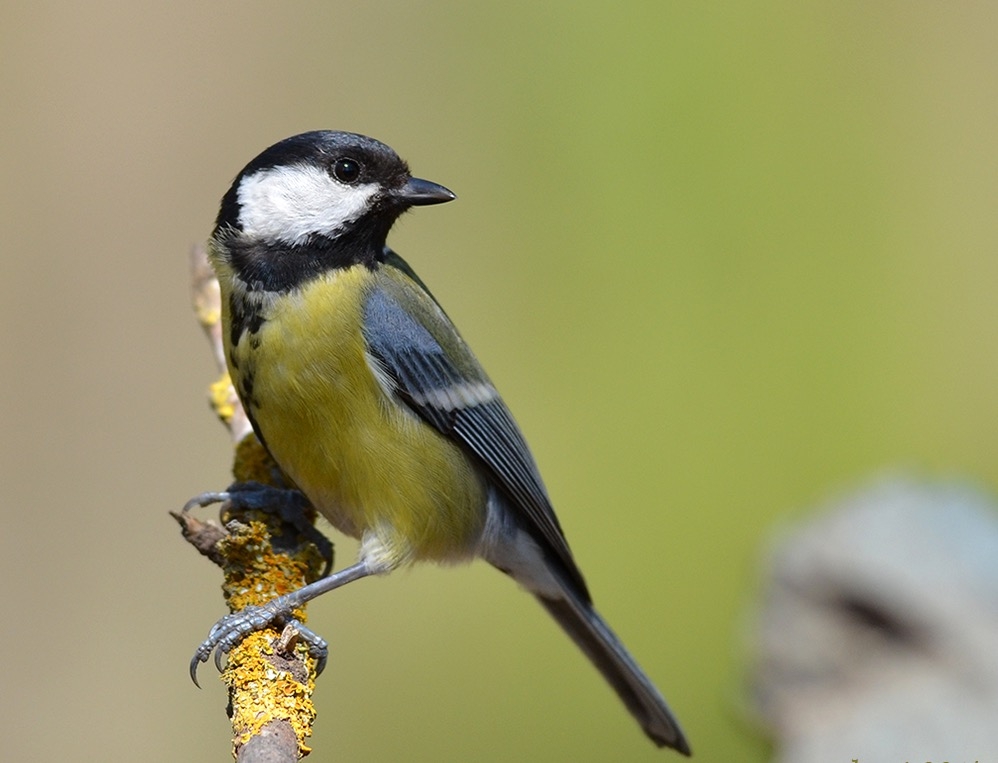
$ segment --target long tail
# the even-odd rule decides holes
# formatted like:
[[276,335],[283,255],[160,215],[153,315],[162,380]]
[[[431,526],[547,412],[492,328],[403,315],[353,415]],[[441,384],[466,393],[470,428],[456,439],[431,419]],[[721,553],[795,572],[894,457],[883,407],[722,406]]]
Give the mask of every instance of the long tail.
[[552,598],[537,594],[538,600],[594,664],[612,687],[651,740],[660,747],[670,747],[687,756],[691,755],[691,751],[677,720],[660,694],[607,624],[589,603],[583,601],[570,590],[564,590],[565,598]]

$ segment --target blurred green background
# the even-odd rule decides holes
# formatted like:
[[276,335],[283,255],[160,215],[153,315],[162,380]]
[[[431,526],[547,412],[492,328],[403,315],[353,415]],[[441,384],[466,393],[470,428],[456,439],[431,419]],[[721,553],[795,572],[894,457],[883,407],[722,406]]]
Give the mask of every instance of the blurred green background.
[[[436,293],[498,383],[528,436],[598,605],[670,700],[702,761],[762,761],[768,755],[746,711],[743,649],[760,547],[774,522],[883,467],[899,464],[998,484],[998,298],[998,92],[998,22],[992,3],[705,3],[449,2],[6,2],[0,5],[2,335],[0,391],[4,674],[0,731],[7,760],[225,761],[230,749],[220,684],[194,690],[185,671],[191,652],[223,610],[218,572],[183,542],[167,512],[198,491],[227,485],[231,446],[204,401],[214,366],[189,307],[187,249],[208,234],[221,195],[242,165],[270,142],[306,129],[337,128],[372,134],[396,148],[419,174],[455,189],[459,202],[406,216],[391,239]],[[654,750],[591,668],[533,602],[502,576],[478,564],[458,570],[426,567],[350,587],[312,606],[311,623],[335,650],[319,690],[314,759],[362,761],[653,760],[671,756]]]

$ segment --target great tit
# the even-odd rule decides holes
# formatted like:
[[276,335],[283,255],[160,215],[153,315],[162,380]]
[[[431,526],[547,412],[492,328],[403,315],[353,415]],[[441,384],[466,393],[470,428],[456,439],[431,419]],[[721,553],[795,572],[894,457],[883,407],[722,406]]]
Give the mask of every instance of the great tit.
[[448,202],[456,196],[441,185],[412,177],[406,164],[391,148],[374,139],[346,132],[314,131],[287,138],[266,149],[241,171],[223,198],[208,249],[221,289],[225,354],[231,378],[259,440],[290,480],[338,530],[361,541],[358,562],[265,605],[222,618],[192,660],[192,671],[213,652],[227,651],[248,632],[289,617],[291,610],[322,593],[368,575],[384,573],[416,561],[457,562],[481,557],[531,592],[600,671],[655,744],[690,754],[688,743],[664,699],[597,612],[553,510],[537,467],[512,414],[449,318],[408,264],[385,244],[394,221],[410,207]]

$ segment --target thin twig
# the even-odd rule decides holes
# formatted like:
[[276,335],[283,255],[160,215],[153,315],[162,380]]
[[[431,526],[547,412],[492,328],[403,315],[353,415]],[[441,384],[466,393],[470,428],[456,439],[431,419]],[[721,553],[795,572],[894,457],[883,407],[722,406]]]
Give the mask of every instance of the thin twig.
[[[311,698],[314,690],[315,662],[292,633],[270,628],[251,634],[230,652],[221,678],[229,690],[229,712],[233,730],[233,753],[239,763],[282,763],[296,761],[311,751],[304,742],[310,735],[315,713]],[[301,539],[288,549],[287,538],[299,538],[295,529],[283,522],[276,512],[238,511],[223,503],[222,512],[225,528],[179,512],[174,514],[182,526],[183,536],[224,571],[223,593],[231,612],[252,604],[259,605],[321,576],[324,561],[313,545]],[[229,379],[223,352],[220,291],[203,247],[195,247],[191,255],[193,307],[209,341],[221,376],[210,389],[211,407],[230,431],[235,449],[233,472],[237,481],[252,481],[283,486],[281,473],[258,441]],[[282,542],[277,549],[271,540],[279,537]]]

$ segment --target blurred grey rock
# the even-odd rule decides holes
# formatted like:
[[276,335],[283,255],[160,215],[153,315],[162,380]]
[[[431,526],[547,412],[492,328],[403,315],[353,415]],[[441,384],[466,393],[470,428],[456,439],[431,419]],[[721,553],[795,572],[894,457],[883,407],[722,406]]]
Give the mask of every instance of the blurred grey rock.
[[925,763],[998,761],[998,507],[993,498],[967,484],[890,478],[822,507],[814,518],[783,532],[770,553],[756,630],[752,678],[753,704],[775,741],[775,760],[787,763]]

